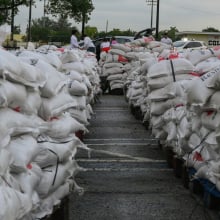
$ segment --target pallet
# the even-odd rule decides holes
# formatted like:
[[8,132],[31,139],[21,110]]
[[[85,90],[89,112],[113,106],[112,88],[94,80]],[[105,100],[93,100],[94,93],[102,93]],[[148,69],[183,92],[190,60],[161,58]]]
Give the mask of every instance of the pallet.
[[204,205],[208,208],[211,209],[220,210],[220,192],[213,183],[206,179],[202,178],[193,178],[193,177],[196,172],[197,171],[193,168],[190,168],[188,169],[189,173],[189,179],[191,179],[189,183],[189,185],[190,191],[194,193],[202,196]]
[[84,135],[84,131],[80,130],[76,132],[75,133],[76,137],[77,137],[82,141],[83,141]]
[[110,95],[124,95],[124,93],[123,88],[119,88],[117,89],[111,89],[109,92]]
[[182,177],[182,171],[184,163],[185,162],[183,158],[179,157],[179,156],[174,154],[173,157],[173,163],[172,161],[173,165],[173,169],[175,177],[180,178]]
[[166,160],[169,168],[173,168],[173,159],[175,155],[175,153],[173,151],[172,147],[167,147],[169,146],[163,148]]

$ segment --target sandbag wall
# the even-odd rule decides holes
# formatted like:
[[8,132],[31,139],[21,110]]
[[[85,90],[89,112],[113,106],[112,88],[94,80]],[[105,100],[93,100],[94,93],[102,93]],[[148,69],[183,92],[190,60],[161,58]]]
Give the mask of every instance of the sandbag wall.
[[[124,89],[125,83],[128,79],[129,80],[136,76],[135,75],[134,71],[138,71],[140,67],[140,61],[145,58],[149,56],[150,55],[145,53],[149,50],[144,46],[146,45],[146,41],[145,41],[141,39],[139,40],[133,41],[132,43],[118,44],[120,43],[114,44],[112,45],[110,51],[109,49],[108,53],[105,52],[101,52],[100,57],[99,64],[101,68],[101,76],[102,76],[106,77],[109,83],[110,87],[110,91],[117,89]],[[129,73],[134,72],[131,74]]]
[[0,187],[0,202],[1,206],[0,215],[0,219],[5,220],[19,220],[40,219],[52,213],[54,207],[60,203],[61,199],[68,195],[73,190],[82,190],[77,184],[74,179],[75,174],[83,169],[78,166],[74,158],[78,147],[86,148],[85,144],[75,135],[77,131],[88,132],[86,127],[93,113],[91,104],[94,102],[95,97],[100,91],[98,70],[96,58],[91,54],[84,51],[72,50],[66,49],[60,52],[57,47],[45,45],[33,51],[23,50],[10,52],[0,49],[0,117],[1,121],[0,130],[0,170],[1,174]]
[[[151,55],[144,63],[141,59],[139,69],[135,72],[136,76],[132,78],[127,90],[126,97],[129,102],[133,102],[140,110],[144,120],[149,121],[149,128],[154,136],[159,139],[161,144],[165,147],[171,148],[176,155],[184,160],[187,167],[193,167],[196,171],[194,177],[206,179],[215,185],[218,190],[220,190],[220,159],[220,121],[219,117],[220,103],[219,81],[220,71],[219,48],[213,48],[205,50],[201,50],[187,51],[181,54],[177,54],[173,51],[165,49],[159,50],[160,47],[156,47],[156,52],[153,51],[151,45],[155,45],[160,43],[152,41],[146,44],[146,48],[150,50]],[[140,89],[139,101],[134,102],[138,89]]]

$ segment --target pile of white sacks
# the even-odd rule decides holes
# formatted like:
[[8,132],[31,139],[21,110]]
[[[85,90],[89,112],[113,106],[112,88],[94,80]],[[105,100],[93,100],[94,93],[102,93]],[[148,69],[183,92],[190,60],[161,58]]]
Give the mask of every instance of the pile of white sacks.
[[151,130],[154,137],[158,138],[165,147],[172,147],[173,151],[180,157],[184,159],[188,167],[194,167],[196,170],[196,176],[207,179],[216,185],[217,189],[220,190],[220,96],[220,58],[219,60],[220,51],[218,47],[205,50],[199,50],[187,51],[181,54],[177,54],[172,50],[163,47],[160,42],[152,41],[146,43],[144,52],[139,52],[134,56],[139,57],[135,62],[135,68],[131,69],[125,83],[128,88],[126,95],[126,99],[131,103],[141,109],[144,120],[149,121]]
[[46,45],[32,51],[24,50],[10,52],[0,48],[0,121],[1,119],[0,132],[0,217],[1,220],[19,220],[40,219],[47,215],[51,214],[55,205],[59,204],[61,200],[73,190],[82,190],[77,185],[74,178],[77,172],[83,169],[78,166],[75,160],[75,156],[78,147],[86,148],[85,144],[74,134],[79,131],[88,132],[87,127],[93,113],[91,105],[94,101],[95,97],[100,91],[97,61],[93,54],[78,50],[69,50],[59,51],[56,47]]

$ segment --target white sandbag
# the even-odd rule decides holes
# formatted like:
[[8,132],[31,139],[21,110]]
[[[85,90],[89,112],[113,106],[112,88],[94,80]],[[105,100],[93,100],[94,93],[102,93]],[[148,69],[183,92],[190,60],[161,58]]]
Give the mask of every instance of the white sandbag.
[[31,169],[27,169],[26,172],[19,173],[17,174],[13,174],[13,176],[18,182],[23,193],[28,194],[30,198],[31,198],[34,193],[35,190],[41,179],[43,174],[42,171],[38,165],[33,163]]
[[21,66],[21,61],[13,54],[8,51],[4,50],[5,49],[0,48],[0,74],[2,77],[5,73],[18,74],[16,75],[21,75],[22,65]]
[[49,98],[54,96],[58,94],[67,83],[67,80],[65,76],[61,73],[55,70],[53,71],[49,71],[49,70],[45,72],[45,75],[47,75],[47,79],[48,79],[45,84],[42,88],[40,88],[42,98],[43,97]]
[[216,140],[218,143],[219,145],[220,141],[220,129],[219,126],[216,130]]
[[107,76],[113,74],[123,73],[123,69],[119,67],[113,67],[111,68],[103,69],[103,75]]
[[[174,81],[174,79],[172,75],[170,75],[166,76],[157,78],[148,78],[147,76],[148,86],[151,91],[157,89],[162,88],[169,84],[169,83],[173,83]],[[192,74],[179,74],[175,76],[175,80],[177,81],[184,80],[188,80],[192,79],[196,77],[199,77]]]
[[[186,74],[191,72],[194,70],[194,66],[186,59],[182,58],[176,58],[178,59],[168,60],[163,60],[158,63],[151,65],[148,71],[148,77],[153,78],[162,77],[170,75],[172,75],[172,70],[173,72],[174,71],[175,76],[177,74]],[[173,70],[172,69],[172,65],[173,66]]]
[[121,89],[125,86],[124,85],[123,83],[113,83],[112,85],[111,83],[111,87],[110,85],[111,90],[117,89]]
[[87,130],[84,125],[80,123],[75,119],[67,112],[65,113],[64,113],[55,119],[48,122],[49,130],[45,132],[45,134],[53,138],[61,139],[69,136],[80,130],[86,132]]
[[211,148],[215,153],[216,155],[220,156],[219,153],[220,155],[220,149],[218,143],[216,139],[216,131],[212,131],[214,132],[210,132],[207,136],[204,142],[207,148]]
[[111,48],[116,49],[122,50],[122,51],[126,52],[126,53],[131,51],[131,47],[127,46],[129,45],[124,44],[116,43],[118,44],[113,44],[112,43]]
[[78,166],[76,162],[77,161],[68,161],[67,163],[63,164],[58,164],[58,166],[54,166],[48,167],[44,170],[43,171],[43,176],[41,179],[40,183],[36,189],[40,197],[43,198],[47,197],[48,195],[49,194],[53,192],[60,186],[65,183],[67,179],[73,175],[76,170]]
[[34,65],[35,62],[39,60],[43,60],[43,61],[48,63],[48,61],[46,57],[45,57],[43,53],[40,53],[36,51],[22,50],[23,51],[18,51],[18,53],[16,54],[19,58],[23,60],[23,59],[26,60],[27,58],[31,61],[28,62],[33,61],[30,63],[28,64]]
[[11,171],[17,173],[21,172],[25,172],[28,168],[28,166],[38,154],[40,151],[40,149],[36,140],[36,139],[29,135],[21,135],[23,136],[15,137],[10,141],[10,143],[8,147],[7,147],[10,152],[11,153],[13,158],[13,162],[11,166]]
[[204,107],[204,109],[213,110],[220,110],[220,91],[215,91],[211,97],[210,97],[208,101]]
[[167,101],[152,102],[150,108],[151,114],[154,115],[161,115],[167,110],[173,107],[180,106],[178,105],[183,105],[185,104],[185,100],[179,97],[176,97],[176,98],[165,100]]
[[191,129],[190,124],[185,116],[180,120],[180,121],[177,127],[177,129],[178,139],[182,139],[187,138],[189,137],[191,133]]
[[80,96],[72,95],[72,97],[76,102],[77,104],[73,107],[80,110],[84,110],[86,107],[86,96]]
[[69,72],[65,74],[70,80],[76,80],[80,82],[84,81],[83,80],[83,78],[82,74],[74,70],[73,70],[69,71]]
[[214,68],[210,71],[204,75],[202,76],[201,77],[205,83],[207,87],[212,89],[219,90],[220,90],[220,65]]
[[187,52],[186,57],[193,65],[195,65],[202,61],[203,61],[213,56],[214,56],[214,52],[210,49],[206,49],[208,50],[193,50],[189,52]]
[[72,70],[74,70],[82,74],[84,74],[86,71],[85,65],[83,64],[84,63],[79,61],[77,62],[66,63],[62,65],[62,69],[64,72],[68,72]]
[[88,94],[88,90],[87,86],[83,83],[76,80],[71,81],[68,85],[68,89],[70,94],[74,96],[86,96]]
[[123,88],[124,86],[124,81],[122,80],[113,80],[109,82],[110,87],[114,85],[114,84],[118,84],[122,85]]
[[23,84],[27,86],[35,87],[39,86],[40,87],[44,86],[47,79],[47,78],[44,72],[38,68],[25,62],[21,61],[21,66],[22,64],[21,71],[21,76],[18,76],[18,78],[15,74],[15,76],[9,74],[9,79],[11,76],[11,79]]
[[66,51],[63,53],[62,54],[60,57],[61,62],[64,64],[68,63],[77,62],[81,60],[80,56],[78,52],[79,51],[73,50],[70,50]]
[[32,207],[32,203],[28,195],[20,192],[7,186],[4,186],[0,185],[0,208],[1,206],[0,213],[0,219],[3,220],[9,220],[22,219],[23,215],[24,216],[31,211]]
[[110,53],[113,55],[118,55],[125,56],[126,53],[122,50],[118,49],[110,49],[109,52]]
[[167,132],[166,132],[160,128],[157,129],[153,128],[152,129],[152,135],[156,138],[161,140],[165,140],[167,136]]
[[112,68],[117,67],[118,68],[122,68],[125,66],[121,63],[117,63],[113,62],[111,63],[104,63],[103,68],[104,69]]
[[[46,78],[42,71],[41,71],[33,66],[20,60],[19,58],[12,54],[8,52],[1,50],[0,49],[0,60],[1,58],[0,72],[3,76],[10,80],[29,86],[34,87],[42,86],[45,84]],[[4,56],[4,58],[2,57],[1,56]]]
[[1,149],[0,152],[0,174],[1,176],[5,176],[6,172],[9,170],[9,166],[11,165],[13,161],[12,154],[6,149]]
[[77,101],[69,94],[63,91],[57,95],[51,98],[42,98],[42,104],[39,110],[39,115],[45,120],[50,120],[50,118],[55,117],[61,115],[62,112],[69,108],[73,107],[77,107],[78,105]]
[[111,81],[112,80],[122,80],[124,78],[124,74],[117,73],[119,74],[113,74],[108,76],[107,79],[107,80]]
[[60,57],[57,57],[59,56],[55,53],[50,51],[48,53],[44,54],[44,55],[48,61],[48,63],[49,63],[58,70],[60,70],[62,65],[62,63]]
[[152,58],[148,58],[148,59],[144,61],[143,65],[141,67],[141,72],[147,74],[148,73],[148,69],[149,69],[151,65],[152,67],[152,65],[157,63],[157,59],[154,57],[150,57]]
[[41,204],[40,205],[36,210],[32,211],[32,219],[41,219],[52,214],[54,210],[54,206],[56,206],[60,204],[61,200],[71,192],[72,185],[71,181],[69,181],[60,186],[52,193],[46,198],[41,200]]
[[211,71],[212,69],[218,67],[216,66],[220,66],[220,62],[219,58],[215,57],[211,57],[203,61],[198,63],[195,67],[195,72],[197,72],[201,74]]
[[57,143],[45,142],[39,143],[39,146],[41,149],[40,153],[35,157],[34,162],[35,162],[42,168],[56,165],[59,161],[59,163],[64,163],[71,158],[72,158],[75,156],[77,149],[77,145],[74,143],[77,141],[69,141],[71,142],[63,143]]
[[89,90],[92,90],[93,87],[90,81],[88,76],[84,74],[82,75],[83,79],[84,84],[85,83]]
[[212,89],[207,88],[206,83],[206,74],[201,77],[192,79],[193,80],[189,81],[189,87],[187,91],[187,101],[189,104],[200,105],[204,105],[214,92],[214,90]]
[[88,119],[85,108],[84,110],[82,110],[75,108],[71,108],[66,111],[69,113],[70,113],[71,117],[75,119],[80,123],[81,123],[86,126],[89,125]]
[[126,57],[119,55],[113,55],[109,53],[106,55],[106,59],[105,62],[108,63],[116,62],[123,63],[127,63],[128,62],[128,58],[127,60]]
[[208,112],[203,112],[201,116],[201,120],[202,126],[203,126],[208,129],[214,131],[212,130],[216,130],[220,125],[220,113],[215,111],[206,111]]
[[167,124],[163,126],[164,131],[166,131],[167,135],[168,133],[167,140],[168,142],[174,140],[178,139],[177,138],[177,129],[176,125],[173,121],[169,121],[171,122],[165,123]]
[[196,133],[192,133],[190,137],[188,142],[188,146],[193,150],[195,148],[200,145],[201,141],[201,139]]
[[9,81],[0,79],[0,106],[3,107],[9,107],[13,109],[21,108],[24,104],[27,98],[27,92],[25,86],[21,84],[15,83],[13,83]]
[[41,99],[40,92],[38,90],[34,90],[30,88],[28,88],[27,91],[27,95],[26,100],[24,104],[21,108],[21,112],[29,115],[34,115],[32,114],[38,115],[38,112],[40,108],[42,101],[42,97]]
[[151,121],[152,127],[155,129],[161,129],[161,127],[165,125],[165,123],[162,117],[152,116]]
[[4,108],[0,109],[0,119],[1,123],[0,128],[0,134],[1,138],[0,139],[1,147],[2,147],[6,146],[9,142],[10,140],[10,136],[13,136],[22,134],[27,133],[31,133],[35,135],[38,135],[41,131],[41,130],[45,129],[46,124],[42,121],[38,120],[36,116],[33,117],[31,116],[24,115],[20,113],[7,108]]

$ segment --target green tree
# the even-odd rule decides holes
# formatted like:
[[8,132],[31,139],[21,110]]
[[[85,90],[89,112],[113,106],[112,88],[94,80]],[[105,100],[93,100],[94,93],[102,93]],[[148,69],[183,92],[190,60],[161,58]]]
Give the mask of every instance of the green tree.
[[219,32],[219,30],[213,27],[207,27],[207,28],[202,30],[202,32]]
[[92,1],[93,0],[48,0],[47,11],[54,16],[60,15],[62,16],[66,15],[66,17],[74,19],[77,23],[83,22],[82,23],[82,29],[81,31],[82,35],[84,34],[85,24],[89,22],[88,21],[90,18],[91,13],[94,9],[94,7]]
[[159,32],[159,39],[161,39],[165,32],[166,32],[168,36],[173,40],[171,41],[176,41],[177,40],[176,35],[177,31],[178,33],[179,31],[175,26],[171,26],[169,30],[163,30]]
[[[13,42],[14,26],[14,18],[19,12],[19,6],[23,5],[28,6],[30,2],[30,0],[0,0],[0,25],[4,23],[12,24],[11,25],[11,39]],[[35,4],[35,2],[36,1],[32,0],[32,4]]]
[[85,26],[85,33],[92,38],[93,38],[97,35],[98,31],[97,27]]
[[61,42],[62,44],[67,43],[69,43],[70,39],[71,31],[73,28],[69,22],[68,23],[67,18],[61,17],[56,21],[47,17],[44,17],[40,18],[32,20],[31,30],[32,36],[32,40],[35,41],[39,41],[46,42],[50,41],[57,42]]

